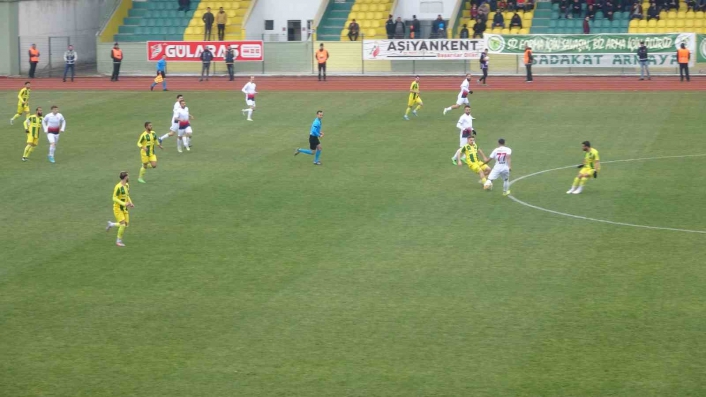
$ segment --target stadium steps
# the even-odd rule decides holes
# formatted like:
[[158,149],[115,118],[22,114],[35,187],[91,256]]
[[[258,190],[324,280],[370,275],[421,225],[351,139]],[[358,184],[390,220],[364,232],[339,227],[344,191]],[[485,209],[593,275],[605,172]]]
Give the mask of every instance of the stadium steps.
[[118,29],[118,34],[114,35],[114,40],[120,42],[141,42],[153,40],[171,40],[178,41],[183,39],[184,33],[190,21],[194,16],[194,9],[198,7],[200,0],[192,0],[190,12],[178,11],[178,2],[174,0],[149,0],[142,2],[133,2],[133,7],[128,12],[128,16],[124,18],[123,23]]
[[548,2],[537,2],[536,7],[532,21],[532,26],[530,30],[530,34],[546,34],[552,14],[552,3]]
[[[583,34],[583,18],[567,19],[560,16],[559,7],[559,3],[539,3],[538,6],[542,8],[540,14],[542,18],[536,18],[532,30],[532,34]],[[598,12],[594,20],[590,22],[592,34],[607,33],[626,33],[630,23],[629,12],[625,12],[615,11],[613,21],[604,18],[602,13]],[[585,4],[582,4],[582,8],[585,12]],[[546,16],[548,12],[549,17]]]
[[[218,1],[206,0],[201,0],[196,8],[195,14],[190,20],[183,34],[183,40],[194,41],[204,40],[204,25],[202,19],[202,15],[206,12],[206,8],[210,7],[215,16],[219,10],[219,7],[223,7],[228,16],[228,20],[225,37],[226,40],[243,40],[244,25],[244,17],[250,7],[252,7],[254,2],[249,0],[222,0]],[[212,30],[212,40],[217,39],[217,27],[215,21]]]
[[330,0],[327,8],[317,28],[317,40],[328,41],[341,41],[341,32],[345,27],[347,19],[355,2],[354,0],[347,0],[344,2],[338,2],[334,0]]

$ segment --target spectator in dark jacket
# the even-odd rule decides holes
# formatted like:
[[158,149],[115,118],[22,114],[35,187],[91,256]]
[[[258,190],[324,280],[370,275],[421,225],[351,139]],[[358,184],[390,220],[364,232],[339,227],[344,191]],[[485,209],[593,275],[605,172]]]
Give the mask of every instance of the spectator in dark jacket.
[[437,19],[435,19],[432,23],[432,29],[431,38],[437,38],[439,35],[439,24],[443,22],[442,16],[438,14]]
[[560,19],[563,15],[563,17],[566,18],[568,17],[569,9],[569,1],[567,0],[560,0],[559,7],[560,11],[559,16]]
[[393,16],[390,14],[385,26],[388,39],[394,39],[395,23],[393,19]]
[[581,4],[578,0],[574,0],[571,7],[572,11],[570,17],[574,18],[578,18],[580,17],[582,13]]
[[476,23],[473,28],[474,31],[473,38],[482,38],[483,34],[486,29],[486,25],[481,18],[476,19]]
[[583,33],[586,34],[590,34],[590,24],[589,26],[590,17],[588,16],[586,16],[583,22]]
[[504,18],[500,11],[498,9],[495,14],[493,19],[492,28],[499,27],[504,29],[505,25]]
[[521,29],[522,27],[522,20],[518,13],[514,13],[514,14],[511,19],[510,26],[511,30],[513,28],[517,28]]
[[229,81],[234,81],[234,60],[235,56],[233,48],[229,48],[226,52],[225,57],[225,61],[227,68],[229,76]]
[[359,34],[359,25],[354,18],[350,24],[349,24],[348,28],[349,30],[348,37],[350,41],[357,41]]
[[204,71],[207,82],[209,80],[210,66],[211,62],[213,59],[213,54],[208,47],[205,47],[200,57],[202,64],[202,70],[201,79],[198,81],[203,81],[204,75]]
[[647,12],[647,20],[655,19],[659,20],[659,12],[657,7],[655,3],[651,2]]
[[630,14],[630,19],[642,19],[643,17],[643,10],[641,4],[637,3],[635,3],[632,8],[632,10]]
[[671,11],[672,10],[679,10],[679,2],[676,0],[667,0],[665,9],[666,8]]
[[606,18],[611,21],[613,20],[614,8],[614,7],[611,0],[606,0],[603,12],[605,17]]
[[466,24],[463,24],[463,26],[460,32],[460,38],[465,39],[469,38],[469,31]]
[[419,39],[421,38],[421,28],[420,23],[416,16],[417,15],[413,15],[413,20],[410,29],[410,38]]
[[190,0],[179,0],[178,2],[179,6],[178,11],[181,11],[188,12],[190,8]]
[[595,19],[595,12],[594,7],[593,5],[589,5],[586,10],[586,17],[592,20]]
[[640,46],[637,51],[638,58],[640,66],[640,80],[644,80],[644,73],[646,72],[648,80],[651,80],[650,74],[648,66],[648,50],[645,45],[644,41],[640,41]]
[[405,35],[406,27],[404,23],[401,19],[401,17],[398,17],[394,25],[394,33],[395,39],[404,39]]
[[214,22],[214,16],[211,12],[211,8],[207,6],[207,12],[202,16],[202,20],[204,23],[204,41],[210,41],[211,39],[211,34],[212,26]]

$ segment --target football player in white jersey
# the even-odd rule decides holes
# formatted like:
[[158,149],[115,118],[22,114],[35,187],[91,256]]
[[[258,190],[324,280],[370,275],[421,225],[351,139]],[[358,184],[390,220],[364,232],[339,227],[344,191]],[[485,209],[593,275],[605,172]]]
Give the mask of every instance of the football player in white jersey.
[[[176,119],[172,116],[170,131],[166,134],[165,134],[158,138],[160,144],[161,146],[162,141],[167,138],[174,135],[178,130],[178,123]],[[183,96],[179,94],[176,97],[176,101],[173,107],[173,116],[181,108],[180,101],[183,100]]]
[[[472,133],[472,135],[477,135],[473,128],[473,124],[472,120],[475,120],[471,115],[471,110],[470,106],[466,105],[464,111],[464,113],[459,119],[456,126],[460,131],[460,142],[459,149],[457,150],[452,158],[452,162],[455,166],[460,159],[461,149],[466,145],[468,136]],[[465,131],[468,131],[468,134],[464,134]]]
[[494,149],[492,153],[490,154],[488,162],[495,159],[495,163],[484,185],[484,189],[488,190],[492,190],[492,181],[500,177],[503,179],[503,195],[505,196],[510,195],[510,182],[509,182],[511,167],[511,156],[512,150],[508,147],[505,146],[505,140],[501,138],[498,141],[498,147]]
[[468,95],[474,93],[469,89],[471,79],[471,75],[469,72],[466,76],[460,87],[460,91],[458,95],[456,104],[453,105],[444,109],[443,114],[445,115],[448,111],[459,108],[463,105],[469,105]]
[[55,105],[51,107],[51,112],[43,118],[43,128],[50,144],[48,158],[49,162],[55,163],[54,154],[59,140],[60,134],[65,132],[66,122],[62,114],[58,112],[59,108]]
[[177,139],[178,137],[177,146],[178,153],[182,153],[182,146],[186,148],[187,151],[190,151],[190,141],[192,134],[192,129],[190,124],[190,120],[194,119],[185,103],[183,99],[180,102],[180,107],[174,114],[174,119],[177,120],[178,126]]
[[241,112],[243,115],[247,115],[247,120],[252,122],[252,115],[256,107],[255,96],[257,93],[256,89],[256,85],[254,82],[254,76],[250,76],[250,80],[241,90],[245,95],[246,105],[249,107],[246,109],[242,109]]

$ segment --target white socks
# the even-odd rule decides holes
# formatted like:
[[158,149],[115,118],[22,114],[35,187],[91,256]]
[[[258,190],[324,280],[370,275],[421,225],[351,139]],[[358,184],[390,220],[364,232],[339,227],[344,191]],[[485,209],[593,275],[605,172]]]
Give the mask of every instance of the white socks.
[[251,119],[252,117],[253,109],[248,109],[247,111],[248,115],[248,119]]
[[113,222],[109,222],[109,225],[112,227],[119,226],[119,223]]
[[49,152],[49,156],[54,157],[55,149],[55,145],[51,144],[53,145],[50,145]]
[[169,136],[168,132],[167,134],[165,134],[158,139],[162,140],[167,139]]
[[182,139],[178,138],[177,141],[177,146],[178,150],[181,150],[182,148]]
[[510,184],[509,180],[505,180],[503,183],[503,191],[505,192],[509,190],[510,188]]
[[189,147],[190,145],[189,146],[190,140],[190,138],[186,136],[185,136],[181,139],[183,139],[183,143],[184,147]]

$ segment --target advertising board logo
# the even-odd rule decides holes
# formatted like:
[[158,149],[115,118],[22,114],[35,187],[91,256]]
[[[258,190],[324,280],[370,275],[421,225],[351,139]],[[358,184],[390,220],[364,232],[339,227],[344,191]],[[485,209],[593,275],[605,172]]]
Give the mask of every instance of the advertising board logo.
[[157,58],[162,54],[163,50],[163,45],[164,44],[161,43],[150,46],[150,58],[153,59]]
[[691,40],[696,36],[692,34],[679,34],[675,40],[675,48],[680,48],[681,44],[684,43],[687,48],[693,48],[691,45]]
[[503,37],[499,35],[491,35],[489,38],[487,43],[488,47],[491,52],[500,52],[504,49],[505,45],[505,41]]
[[699,49],[702,59],[706,59],[706,39],[702,39],[700,45]]

